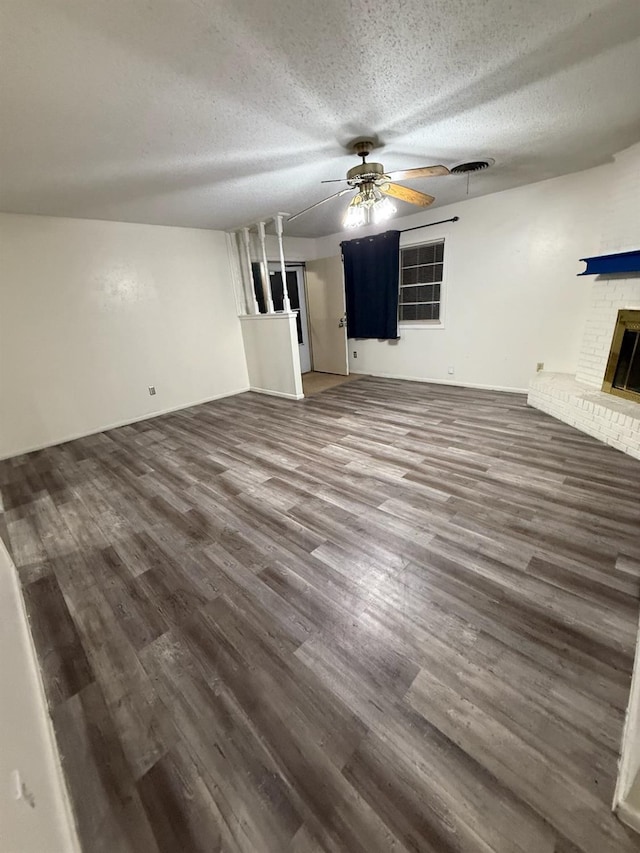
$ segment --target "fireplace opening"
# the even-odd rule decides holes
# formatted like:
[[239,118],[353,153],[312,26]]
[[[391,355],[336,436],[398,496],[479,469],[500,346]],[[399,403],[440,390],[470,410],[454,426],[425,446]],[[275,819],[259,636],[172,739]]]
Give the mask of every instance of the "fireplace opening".
[[640,402],[640,310],[619,310],[603,384],[602,390],[615,395]]

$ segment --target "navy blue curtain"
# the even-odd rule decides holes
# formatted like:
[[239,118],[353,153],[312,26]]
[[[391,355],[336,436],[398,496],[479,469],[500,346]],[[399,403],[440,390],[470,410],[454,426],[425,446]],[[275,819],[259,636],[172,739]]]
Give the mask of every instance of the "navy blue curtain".
[[398,313],[399,265],[399,231],[388,231],[375,236],[346,241],[341,244],[344,267],[348,338],[398,339],[397,319]]
[[261,266],[259,262],[252,262],[251,266],[252,270],[252,275],[254,287],[254,292],[260,313],[267,313],[267,307],[265,302],[261,276]]

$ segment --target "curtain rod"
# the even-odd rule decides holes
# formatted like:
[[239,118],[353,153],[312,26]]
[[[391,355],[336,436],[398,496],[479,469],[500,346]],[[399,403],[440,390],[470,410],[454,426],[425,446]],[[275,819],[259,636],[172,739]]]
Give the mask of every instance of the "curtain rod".
[[404,233],[415,230],[419,230],[423,228],[433,226],[450,222],[455,222],[459,221],[459,217],[457,216],[452,217],[452,218],[429,223],[425,225],[417,226],[405,229],[400,230],[400,233]]
[[[454,216],[454,217],[447,219],[425,224],[426,225],[417,226],[401,230],[391,229],[395,233],[406,233],[415,230],[419,230],[428,227],[446,223],[459,221],[459,216]],[[347,242],[357,242],[358,238],[354,238],[350,241],[344,241],[340,243],[340,246]],[[382,236],[382,234],[373,235],[369,235],[369,239],[372,239],[378,236]],[[367,239],[365,236],[359,239]],[[389,232],[383,232],[384,234]]]

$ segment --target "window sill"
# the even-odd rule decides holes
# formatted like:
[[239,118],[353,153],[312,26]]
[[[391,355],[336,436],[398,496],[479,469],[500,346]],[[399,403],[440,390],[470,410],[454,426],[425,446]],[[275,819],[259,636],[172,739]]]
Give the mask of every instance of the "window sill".
[[444,329],[445,327],[444,323],[430,323],[408,322],[402,323],[397,324],[399,329],[407,330],[411,329],[430,330],[437,330]]

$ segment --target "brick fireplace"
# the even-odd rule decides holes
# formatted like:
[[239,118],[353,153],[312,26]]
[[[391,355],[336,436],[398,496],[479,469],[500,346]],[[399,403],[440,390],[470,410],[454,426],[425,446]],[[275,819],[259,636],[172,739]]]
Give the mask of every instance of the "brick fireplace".
[[[640,272],[609,276],[599,276],[584,286],[590,287],[589,307],[583,333],[581,349],[575,375],[545,372],[538,373],[531,382],[528,398],[529,404],[635,457],[640,459],[640,402],[604,392],[602,389],[619,311],[640,310]],[[630,251],[640,248],[640,145],[636,145],[616,156],[611,183],[609,203],[604,212],[600,254]]]
[[603,384],[603,390],[614,395],[640,403],[640,310],[619,310]]

